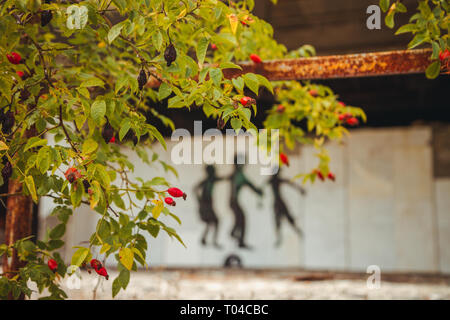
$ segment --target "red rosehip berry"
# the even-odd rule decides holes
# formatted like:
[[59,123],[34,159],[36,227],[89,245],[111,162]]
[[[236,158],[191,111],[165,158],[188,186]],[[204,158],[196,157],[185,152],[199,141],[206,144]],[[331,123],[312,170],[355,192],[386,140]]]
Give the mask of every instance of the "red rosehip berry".
[[244,106],[245,106],[249,103],[251,103],[253,99],[249,97],[246,96],[240,99],[240,103]]
[[254,63],[258,64],[262,62],[262,60],[259,56],[255,54],[251,54],[250,57],[250,58]]
[[173,188],[169,188],[167,191],[171,196],[177,198],[182,196],[185,201],[187,196],[188,195],[179,189],[175,187],[171,187]]
[[346,120],[347,124],[351,126],[355,126],[359,124],[359,122],[357,118],[353,117],[349,118]]
[[314,172],[321,181],[324,181],[324,177],[322,173],[323,172],[321,172],[318,170],[314,170]]
[[171,206],[175,206],[176,204],[177,203],[173,200],[174,199],[170,197],[166,197],[164,200],[166,204],[167,204]]
[[284,165],[289,166],[289,161],[288,156],[284,153],[280,153],[280,160]]
[[17,73],[16,74],[21,78],[24,76],[24,72],[19,70],[15,72]]
[[340,114],[339,116],[339,120],[342,121],[344,121],[345,120],[353,117],[351,113],[343,113],[345,114]]
[[103,267],[101,262],[100,261],[96,259],[92,259],[90,262],[91,267],[95,269],[95,270],[99,269]]
[[285,107],[284,106],[280,104],[279,106],[278,104],[276,111],[280,113],[283,113],[285,111]]
[[317,97],[318,95],[318,91],[314,89],[310,89],[312,90],[309,90],[309,94],[314,97]]
[[116,140],[114,135],[110,140],[109,143],[115,143]]
[[333,181],[335,181],[335,179],[336,179],[334,174],[331,172],[329,172],[327,177],[329,177],[327,178]]
[[215,51],[216,50],[218,49],[217,45],[213,43],[211,45],[211,49]]
[[10,63],[15,64],[20,64],[20,63],[22,59],[20,55],[16,52],[11,52],[11,54],[6,54],[6,56]]
[[109,278],[109,276],[107,272],[106,268],[102,267],[98,269],[95,269],[95,270],[97,273],[98,274],[106,278],[107,281]]
[[58,265],[57,261],[53,259],[49,259],[47,264],[51,271],[55,272],[56,268],[57,270]]
[[450,52],[447,48],[446,50],[442,52],[442,50],[439,54],[439,59],[442,61],[450,57]]
[[338,105],[342,107],[346,106],[346,104],[344,102],[340,101],[338,101]]
[[65,175],[66,179],[71,183],[75,182],[77,179],[81,178],[81,174],[76,168],[72,167],[66,171],[64,175]]

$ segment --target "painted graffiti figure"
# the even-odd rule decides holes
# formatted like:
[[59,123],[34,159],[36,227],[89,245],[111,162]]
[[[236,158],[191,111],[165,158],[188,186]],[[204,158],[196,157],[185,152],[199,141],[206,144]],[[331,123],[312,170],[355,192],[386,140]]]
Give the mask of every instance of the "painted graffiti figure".
[[280,246],[282,241],[281,236],[281,222],[284,217],[291,225],[299,236],[302,237],[303,233],[300,227],[296,224],[295,220],[290,213],[281,195],[281,184],[287,184],[299,190],[302,195],[306,193],[305,189],[293,183],[289,180],[281,178],[280,175],[280,169],[277,173],[272,176],[268,181],[272,189],[274,196],[274,214],[275,222],[276,240],[275,245]]
[[210,230],[212,229],[213,233],[213,239],[212,244],[217,248],[221,248],[217,241],[219,222],[218,218],[213,207],[213,192],[214,186],[216,182],[221,180],[224,178],[217,177],[215,167],[209,164],[206,168],[207,177],[197,185],[195,189],[197,197],[199,204],[199,211],[201,220],[206,224],[205,230],[202,237],[201,241],[202,245],[207,245],[207,237]]
[[247,186],[251,188],[254,192],[261,196],[263,193],[261,189],[254,186],[247,178],[244,174],[243,169],[243,165],[238,163],[237,159],[235,159],[234,170],[229,179],[231,180],[231,189],[230,206],[233,212],[235,220],[233,228],[231,232],[231,237],[237,240],[238,244],[240,248],[245,248],[249,249],[249,246],[245,242],[246,221],[244,212],[239,203],[238,195],[242,188],[242,187]]

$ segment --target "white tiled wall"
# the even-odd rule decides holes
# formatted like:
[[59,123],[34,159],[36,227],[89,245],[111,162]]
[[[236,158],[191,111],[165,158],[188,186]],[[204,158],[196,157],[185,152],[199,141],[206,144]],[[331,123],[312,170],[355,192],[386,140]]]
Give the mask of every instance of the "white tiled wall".
[[[203,178],[205,169],[200,165],[182,165],[177,167],[180,178],[171,177],[170,181],[188,193],[188,201],[179,200],[173,211],[184,221],[181,227],[173,220],[162,217],[168,224],[176,228],[187,245],[187,249],[165,235],[157,239],[149,238],[149,264],[154,265],[187,266],[221,266],[228,255],[234,253],[240,256],[246,267],[298,267],[363,271],[370,265],[379,265],[383,270],[404,271],[450,272],[450,251],[447,247],[450,242],[450,179],[432,180],[432,155],[430,146],[431,130],[425,127],[408,128],[357,130],[341,144],[329,144],[328,149],[332,159],[331,169],[337,176],[336,182],[317,183],[306,186],[307,196],[302,196],[294,189],[286,185],[282,186],[283,196],[291,212],[304,232],[304,238],[299,238],[284,220],[282,230],[284,242],[280,248],[275,248],[273,197],[266,177],[260,175],[258,166],[246,165],[245,173],[255,184],[264,188],[264,196],[261,200],[249,190],[243,190],[241,197],[242,206],[246,212],[248,229],[246,238],[253,250],[239,250],[228,234],[234,221],[228,202],[230,185],[227,181],[217,183],[214,193],[215,201],[214,206],[220,221],[219,243],[224,247],[220,250],[200,246],[200,239],[204,226],[197,214],[197,203],[191,187]],[[81,209],[73,218],[66,237],[70,244],[66,249],[67,261],[73,251],[70,247],[88,238],[98,216],[87,209]],[[317,163],[313,148],[307,147],[290,154],[291,167],[282,170],[282,176],[289,177],[312,169]],[[162,173],[155,168],[149,168],[141,164],[137,157],[132,155],[131,160],[136,166],[136,174],[146,179]],[[232,165],[217,166],[218,176],[229,176]],[[43,217],[49,212],[50,203],[43,203],[41,209]],[[170,150],[161,156],[168,161]]]

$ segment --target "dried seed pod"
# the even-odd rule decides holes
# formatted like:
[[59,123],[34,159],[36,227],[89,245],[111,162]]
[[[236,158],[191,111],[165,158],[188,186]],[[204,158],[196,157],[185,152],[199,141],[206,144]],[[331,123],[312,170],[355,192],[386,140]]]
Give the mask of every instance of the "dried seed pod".
[[5,134],[9,134],[15,123],[15,120],[13,112],[9,111],[8,111],[1,117],[2,131]]
[[221,130],[222,129],[223,129],[225,125],[225,122],[220,116],[217,121],[217,128]]
[[166,49],[164,55],[164,57],[167,63],[167,66],[169,66],[176,60],[177,54],[176,50],[172,43],[170,43],[168,47]]
[[141,70],[137,79],[139,87],[139,91],[140,89],[141,91],[147,82],[147,76],[145,71],[143,70],[145,69],[141,69]]
[[114,135],[114,130],[112,126],[110,124],[108,120],[107,122],[104,126],[102,132],[102,136],[105,142],[108,143],[110,142]]
[[25,88],[20,91],[20,100],[23,101],[27,100],[30,96],[30,92]]
[[45,10],[41,12],[41,26],[43,27],[45,26],[52,20],[53,16],[52,12],[49,10]]
[[1,172],[3,179],[4,183],[8,181],[12,174],[12,172],[13,172],[11,163],[8,161],[7,161]]
[[89,193],[89,189],[91,185],[90,184],[88,180],[83,180],[83,186],[86,193]]

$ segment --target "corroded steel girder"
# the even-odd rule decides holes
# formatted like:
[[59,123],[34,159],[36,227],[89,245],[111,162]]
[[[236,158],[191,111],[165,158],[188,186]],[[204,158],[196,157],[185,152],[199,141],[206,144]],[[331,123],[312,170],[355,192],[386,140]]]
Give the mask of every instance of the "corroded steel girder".
[[[366,77],[407,74],[420,73],[424,73],[430,62],[431,49],[422,49],[418,50],[406,50],[381,52],[326,56],[265,61],[259,64],[251,62],[246,62],[238,63],[243,69],[223,69],[224,77],[231,79],[250,72],[260,74],[272,81],[285,80],[307,80],[341,78]],[[147,86],[154,87],[158,87],[160,83],[156,78],[151,77]]]
[[227,78],[233,78],[238,76],[243,73],[251,72],[263,75],[271,81],[284,80],[305,80],[360,77],[392,75],[419,73],[424,73],[430,62],[431,51],[427,49],[421,50],[412,50],[366,53],[315,57],[266,61],[260,64],[256,64],[249,62],[239,63],[243,70],[233,69],[224,70],[224,73]]

